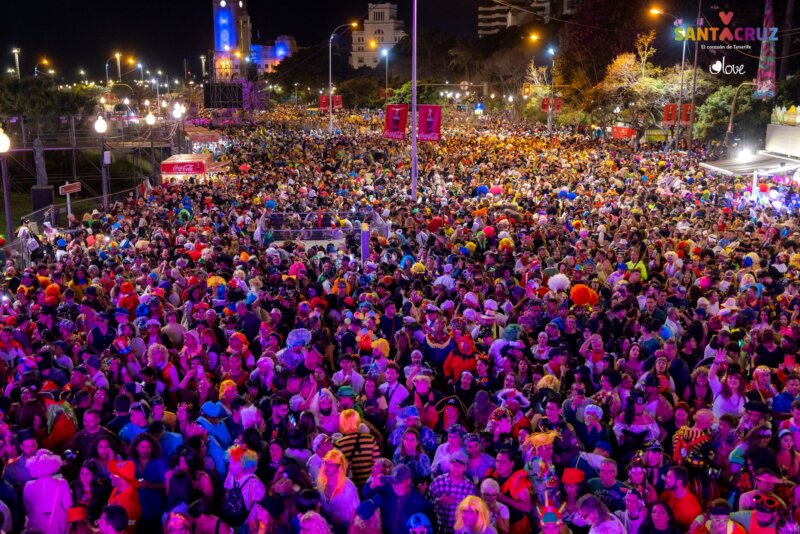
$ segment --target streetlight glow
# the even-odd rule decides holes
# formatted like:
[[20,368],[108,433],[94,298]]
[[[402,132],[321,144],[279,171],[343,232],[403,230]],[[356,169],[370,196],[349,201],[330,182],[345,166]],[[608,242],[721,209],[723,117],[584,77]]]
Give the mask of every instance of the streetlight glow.
[[104,134],[107,130],[107,124],[105,120],[102,116],[98,116],[98,117],[94,124],[95,131],[100,134]]
[[149,112],[145,119],[146,124],[150,126],[152,126],[155,124],[156,120],[155,116],[150,112]]
[[538,34],[531,34],[529,37],[530,40],[533,41],[538,41],[540,37],[539,36]]
[[657,7],[652,7],[654,8],[649,9],[649,13],[655,15],[660,15],[664,14],[664,11],[661,9]]
[[10,139],[8,135],[0,127],[0,153],[7,153],[10,149]]

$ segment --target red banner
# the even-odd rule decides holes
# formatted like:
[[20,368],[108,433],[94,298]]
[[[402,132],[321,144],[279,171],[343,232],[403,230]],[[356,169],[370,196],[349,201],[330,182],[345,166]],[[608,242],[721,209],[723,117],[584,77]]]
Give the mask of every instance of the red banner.
[[329,109],[330,102],[329,101],[328,95],[320,95],[319,100],[319,107],[321,110],[325,110]]
[[681,108],[681,112],[680,121],[682,126],[689,126],[690,122],[692,106],[691,104],[682,104]]
[[636,129],[628,127],[612,126],[611,131],[611,137],[614,139],[630,139],[636,136]]
[[[558,97],[553,98],[553,113],[560,113],[563,108],[563,99]],[[549,108],[551,99],[548,97],[543,97],[541,104],[541,111],[545,113],[549,113]]]
[[343,103],[342,96],[340,95],[334,95],[333,98],[333,108],[336,109],[343,109]]
[[384,130],[383,137],[388,139],[403,140],[405,137],[405,133],[408,117],[408,104],[394,104],[386,106]]
[[669,103],[664,105],[663,113],[663,117],[662,124],[666,127],[671,127],[677,122],[678,105],[673,103]]
[[437,105],[419,105],[418,118],[418,132],[417,136],[420,141],[427,141],[436,142],[441,140],[441,106]]

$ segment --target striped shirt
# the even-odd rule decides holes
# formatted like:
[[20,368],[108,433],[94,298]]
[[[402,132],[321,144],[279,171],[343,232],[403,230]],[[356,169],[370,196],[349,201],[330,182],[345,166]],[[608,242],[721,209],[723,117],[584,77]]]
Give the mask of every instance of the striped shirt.
[[356,432],[358,433],[349,434],[339,439],[334,443],[335,447],[341,451],[349,463],[350,469],[350,477],[359,489],[370,476],[372,466],[380,457],[380,447],[376,439],[370,433]]

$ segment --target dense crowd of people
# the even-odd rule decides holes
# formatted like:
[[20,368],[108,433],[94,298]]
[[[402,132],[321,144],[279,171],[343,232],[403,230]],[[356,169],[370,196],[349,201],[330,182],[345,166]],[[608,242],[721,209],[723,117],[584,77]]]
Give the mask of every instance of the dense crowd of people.
[[[30,234],[31,265],[6,265],[0,305],[0,456],[0,523],[3,531],[53,534],[196,533],[564,534],[797,532],[800,495],[800,372],[796,358],[800,336],[800,242],[792,180],[749,191],[750,181],[710,176],[698,164],[716,149],[672,153],[565,129],[552,136],[504,120],[452,118],[441,143],[421,145],[418,199],[409,199],[409,147],[359,129],[368,118],[352,117],[353,130],[333,135],[286,128],[279,119],[295,112],[280,107],[255,124],[228,128],[231,173],[206,184],[190,179],[165,183],[41,236]],[[367,248],[362,248],[362,222],[370,224]]]

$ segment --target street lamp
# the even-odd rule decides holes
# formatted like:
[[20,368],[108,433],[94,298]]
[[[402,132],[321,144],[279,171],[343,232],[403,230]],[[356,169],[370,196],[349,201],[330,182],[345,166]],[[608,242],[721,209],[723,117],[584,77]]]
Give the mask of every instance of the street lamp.
[[11,211],[10,194],[10,189],[6,154],[10,149],[10,139],[6,133],[0,127],[0,166],[2,169],[2,181],[4,197],[4,204],[7,232],[7,242],[10,243],[13,239],[13,227]]
[[[152,112],[148,111],[148,113],[145,119],[146,124],[150,127],[150,135],[151,157],[151,168],[154,178],[157,174],[154,152],[154,139],[156,119]],[[149,107],[149,101],[145,100],[145,105]]]
[[174,118],[178,121],[179,132],[180,134],[178,138],[178,152],[182,154],[183,146],[183,140],[182,121],[181,119],[186,110],[186,108],[181,104],[176,102],[173,108],[172,114]]
[[555,50],[553,47],[549,47],[547,53],[552,58],[551,79],[551,91],[548,109],[548,133],[552,136],[554,117],[553,119],[554,99],[554,78],[555,56]]
[[102,115],[99,115],[94,124],[94,129],[100,136],[101,175],[102,183],[103,205],[106,213],[108,209],[108,197],[109,193],[108,174],[108,169],[106,163],[105,150],[104,135],[107,130],[107,124]]
[[118,76],[118,81],[122,82],[121,73],[121,52],[117,52],[113,55],[116,59],[117,70]]
[[80,68],[79,73],[82,78],[82,83],[87,84],[88,84],[88,80],[86,78],[86,74],[84,70]]
[[388,102],[388,75],[389,55],[389,51],[386,47],[380,52],[384,58],[385,64],[385,102]]
[[19,55],[21,51],[19,48],[13,48],[12,51],[13,56],[14,54],[15,60],[15,70],[18,81],[19,80],[21,76],[19,62]]
[[144,73],[143,66],[141,62],[139,62],[138,64],[137,62],[137,67],[140,71],[141,75],[141,82],[143,88],[144,86]]
[[343,28],[357,28],[357,22],[351,22],[353,23],[339,25],[331,32],[329,40],[329,81],[328,86],[329,120],[329,130],[330,134],[333,134],[333,95],[332,72],[332,43],[338,31]]
[[35,64],[34,71],[34,75],[38,77],[39,72],[43,72],[38,69],[39,64],[40,65],[49,66],[49,61],[45,58]]
[[687,41],[685,37],[686,28],[683,24],[683,20],[670,13],[668,13],[657,7],[653,7],[648,11],[655,16],[666,15],[672,18],[674,27],[682,29],[683,34],[682,57],[680,74],[681,80],[678,105],[678,114],[676,131],[674,137],[674,148],[677,149],[678,141],[681,136],[681,114],[684,91],[684,75],[686,52],[686,47]]

